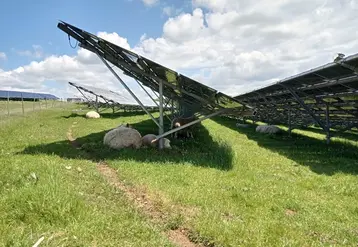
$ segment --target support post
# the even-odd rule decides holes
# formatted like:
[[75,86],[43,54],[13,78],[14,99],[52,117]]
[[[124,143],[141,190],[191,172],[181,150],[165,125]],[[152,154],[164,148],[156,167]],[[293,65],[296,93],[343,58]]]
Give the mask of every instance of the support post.
[[177,128],[175,128],[166,132],[161,135],[157,136],[155,140],[152,141],[155,142],[160,139],[171,134],[188,127],[195,124],[203,121],[207,119],[218,115],[224,113],[226,109],[221,109],[206,116],[198,119],[196,120],[181,126]]
[[153,116],[145,107],[142,103],[130,89],[124,82],[116,73],[113,69],[104,58],[97,53],[96,53],[97,55],[106,66],[117,79],[125,88],[137,102],[142,108],[151,118],[158,127],[160,128],[160,125]]
[[33,111],[35,111],[35,103],[36,99],[34,97],[33,102]]
[[288,128],[289,126],[288,131],[290,137],[292,133],[291,115],[291,104],[289,104],[288,113]]
[[[159,115],[159,136],[161,136],[164,132],[163,112],[163,83],[161,82],[159,82]],[[159,140],[159,149],[163,149],[164,147],[164,139],[162,138],[160,139]]]
[[10,105],[10,99],[9,92],[7,92],[7,108],[8,116],[10,116],[10,108],[9,103]]
[[[160,106],[159,105],[155,100],[144,87],[138,80],[135,80],[138,84],[143,90],[151,99],[157,106],[159,108]],[[164,113],[166,117],[167,117],[170,122],[172,120],[166,115],[168,114]],[[161,84],[163,83],[161,82],[160,82]],[[152,91],[154,92],[153,89]]]
[[25,114],[24,109],[23,95],[21,92],[21,94],[22,107],[22,111],[23,115]]
[[287,89],[292,95],[300,105],[300,106],[304,108],[307,112],[316,122],[324,131],[327,131],[327,126],[325,126],[322,122],[312,111],[303,101],[292,88],[288,87],[283,85],[283,87]]
[[329,144],[330,144],[330,140],[331,136],[330,131],[330,125],[329,110],[329,105],[327,102],[326,107],[326,143]]
[[96,94],[96,98],[95,107],[97,114],[99,112],[98,101],[98,97]]
[[158,107],[160,106],[158,104],[155,100],[144,87],[138,80],[135,80],[138,84],[143,90],[151,99],[157,106]]

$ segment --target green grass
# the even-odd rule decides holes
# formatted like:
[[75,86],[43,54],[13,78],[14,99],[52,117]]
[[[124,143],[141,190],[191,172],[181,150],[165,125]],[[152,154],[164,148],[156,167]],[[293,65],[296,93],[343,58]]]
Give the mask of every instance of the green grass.
[[[59,117],[69,111],[62,112],[58,109],[52,109],[23,118],[13,119],[12,123],[1,127],[0,152],[0,233],[0,246],[32,246],[41,236],[45,236],[45,240],[39,246],[169,246],[168,241],[158,233],[160,229],[150,224],[146,218],[131,205],[127,201],[122,192],[109,186],[96,170],[95,163],[81,159],[64,159],[54,153],[22,154],[23,150],[31,146],[44,145],[64,139],[71,120]],[[77,151],[69,145],[61,145],[56,150],[76,156]]]
[[[358,242],[358,149],[357,135],[351,134],[334,138],[329,146],[325,145],[323,133],[313,130],[294,130],[292,138],[284,134],[276,136],[257,134],[253,126],[247,129],[237,129],[233,120],[218,117],[212,120],[206,120],[198,128],[195,141],[172,141],[173,149],[160,151],[152,149],[114,151],[102,146],[102,140],[105,132],[123,122],[129,122],[143,134],[156,133],[157,128],[146,115],[138,113],[103,114],[101,119],[88,120],[83,117],[85,112],[79,114],[53,109],[37,116],[29,117],[24,121],[19,120],[1,131],[1,158],[2,168],[0,175],[2,181],[0,203],[0,229],[5,229],[0,236],[0,242],[12,246],[33,243],[44,233],[48,236],[60,232],[65,234],[49,245],[59,246],[61,239],[68,237],[67,246],[90,245],[95,242],[101,246],[116,245],[124,240],[135,245],[162,246],[166,241],[159,234],[160,229],[185,227],[191,230],[192,238],[220,246],[352,246]],[[96,171],[94,165],[99,160],[105,160],[128,185],[144,188],[159,208],[171,214],[165,225],[153,225],[125,199],[121,192],[113,191]],[[84,144],[83,148],[92,154],[90,159],[82,150],[77,150],[69,146],[65,135],[68,128],[73,122],[77,122],[73,132],[79,143]],[[30,175],[34,171],[40,178],[36,184]],[[173,205],[183,207],[184,211],[174,210]],[[76,171],[78,166],[82,168],[82,172]],[[73,166],[70,171],[65,166]]]

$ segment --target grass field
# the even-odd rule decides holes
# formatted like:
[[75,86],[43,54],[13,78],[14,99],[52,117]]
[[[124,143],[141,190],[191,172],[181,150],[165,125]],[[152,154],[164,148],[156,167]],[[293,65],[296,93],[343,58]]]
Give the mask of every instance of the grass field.
[[[102,141],[105,132],[123,122],[129,122],[143,134],[156,132],[156,127],[146,115],[138,113],[103,114],[101,119],[88,120],[83,117],[86,112],[71,113],[71,109],[55,108],[12,120],[1,126],[0,148],[1,152],[0,189],[0,246],[29,246],[35,243],[41,236],[45,237],[40,246],[174,246],[172,238],[167,234],[169,230],[182,229],[192,242],[213,246],[356,246],[358,239],[358,136],[352,132],[332,139],[331,145],[325,145],[324,135],[317,130],[295,130],[292,137],[285,134],[269,136],[256,133],[254,127],[247,129],[236,129],[234,120],[217,117],[199,125],[193,141],[172,141],[173,150],[146,149],[113,151],[103,146]],[[98,168],[104,163],[114,172],[116,183],[111,183]],[[82,148],[71,146],[67,139],[69,133]]]

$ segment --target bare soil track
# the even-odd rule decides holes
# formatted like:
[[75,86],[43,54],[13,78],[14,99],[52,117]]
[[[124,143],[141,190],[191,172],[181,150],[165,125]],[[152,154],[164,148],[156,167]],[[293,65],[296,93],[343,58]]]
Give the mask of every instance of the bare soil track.
[[[102,161],[97,163],[97,169],[103,176],[109,184],[121,190],[131,202],[153,221],[153,223],[160,224],[166,224],[169,218],[169,214],[163,210],[160,209],[155,202],[151,200],[151,199],[145,191],[145,189],[139,188],[132,186],[126,185],[118,176],[117,171],[112,168],[105,162]],[[207,246],[202,243],[196,243],[190,240],[188,236],[190,231],[187,229],[180,227],[163,232],[162,233],[174,244],[181,247],[196,247]],[[72,129],[77,126],[77,122],[74,122],[70,127],[67,132],[67,137],[71,145],[75,148],[79,148],[82,146],[75,140],[77,139],[73,137],[73,133]],[[183,207],[174,206],[177,210],[184,211],[183,215],[189,216],[193,214],[195,210],[191,209],[187,209]],[[88,153],[87,153],[87,155],[93,155]]]

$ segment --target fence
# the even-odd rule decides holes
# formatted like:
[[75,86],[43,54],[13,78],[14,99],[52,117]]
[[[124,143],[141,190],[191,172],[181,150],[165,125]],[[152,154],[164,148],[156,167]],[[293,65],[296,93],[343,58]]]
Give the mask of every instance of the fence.
[[4,99],[6,100],[0,100],[0,117],[3,118],[14,115],[24,115],[27,113],[33,112],[55,107],[63,107],[67,102],[60,101],[54,100],[42,100],[36,99],[30,100],[26,99],[22,100],[10,100]]

